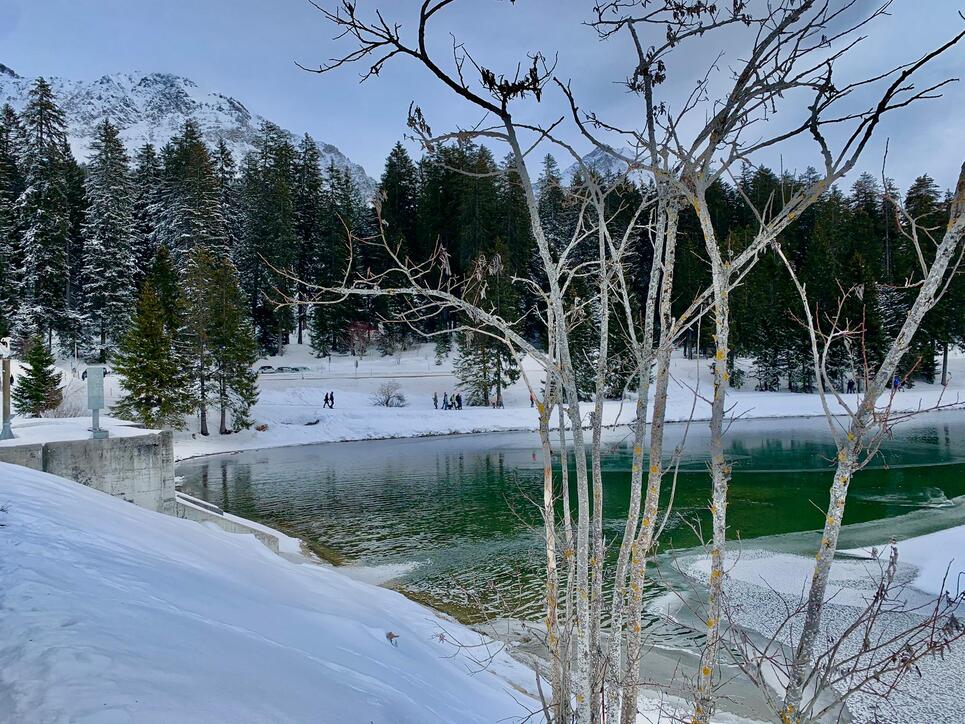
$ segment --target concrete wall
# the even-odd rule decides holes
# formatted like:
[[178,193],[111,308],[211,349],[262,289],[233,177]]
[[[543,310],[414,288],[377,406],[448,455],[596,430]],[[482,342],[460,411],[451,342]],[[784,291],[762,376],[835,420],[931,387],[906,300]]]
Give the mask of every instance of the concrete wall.
[[279,541],[277,537],[255,527],[246,525],[239,519],[226,517],[218,507],[179,492],[176,496],[176,516],[182,518],[201,523],[212,523],[229,533],[242,534],[251,534],[276,554],[279,553]]
[[170,431],[125,437],[113,437],[101,440],[88,439],[7,446],[0,447],[0,461],[21,465],[70,479],[149,509],[173,515],[175,511],[173,436]]

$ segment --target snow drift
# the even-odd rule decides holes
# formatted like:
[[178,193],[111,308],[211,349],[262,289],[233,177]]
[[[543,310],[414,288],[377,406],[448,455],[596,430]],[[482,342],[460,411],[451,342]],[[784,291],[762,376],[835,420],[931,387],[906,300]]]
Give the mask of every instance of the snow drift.
[[[273,554],[250,536],[231,534],[136,507],[61,478],[0,462],[0,607],[0,720],[23,722],[461,722],[513,721],[526,714],[519,689],[533,674],[478,634],[438,616],[397,593],[352,580],[333,569],[291,562]],[[482,644],[473,654],[495,653],[490,665],[481,671],[455,643]]]

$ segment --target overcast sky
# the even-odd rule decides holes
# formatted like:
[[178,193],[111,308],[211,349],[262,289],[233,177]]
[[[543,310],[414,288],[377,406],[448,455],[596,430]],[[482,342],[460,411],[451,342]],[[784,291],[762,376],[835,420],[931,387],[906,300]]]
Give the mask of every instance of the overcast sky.
[[[388,150],[403,134],[406,111],[412,100],[422,105],[434,130],[475,121],[478,115],[412,62],[401,58],[376,79],[360,85],[355,67],[321,77],[296,68],[295,61],[311,66],[332,57],[339,49],[330,26],[306,0],[0,0],[0,60],[24,76],[51,75],[90,80],[104,74],[135,70],[169,72],[187,76],[205,88],[236,97],[254,111],[297,133],[308,132],[318,139],[335,144],[377,178]],[[582,105],[621,123],[632,120],[636,103],[613,82],[625,76],[631,60],[623,42],[600,43],[582,21],[587,20],[590,0],[462,0],[436,29],[437,50],[447,58],[450,30],[463,40],[483,65],[506,68],[527,49],[558,54],[557,76],[571,80]],[[884,138],[891,138],[888,171],[904,186],[917,174],[928,171],[943,186],[952,186],[965,153],[965,89],[958,83],[941,100],[926,102],[888,120],[862,162],[862,169],[880,173]],[[962,27],[958,0],[895,0],[891,16],[877,22],[845,71],[867,72],[910,59],[942,42]],[[965,69],[965,42],[929,67],[921,82],[957,75]],[[666,90],[672,98],[693,82],[693,73],[705,66],[705,58],[680,58]],[[816,161],[811,144],[795,143],[767,162],[798,170]],[[410,20],[413,0],[359,0],[360,9],[380,7],[387,16]],[[562,109],[556,93],[525,113],[532,120],[547,120]],[[723,65],[737,60],[745,43],[721,38],[722,47],[707,47],[709,57],[721,50]],[[858,0],[868,8],[878,1]]]

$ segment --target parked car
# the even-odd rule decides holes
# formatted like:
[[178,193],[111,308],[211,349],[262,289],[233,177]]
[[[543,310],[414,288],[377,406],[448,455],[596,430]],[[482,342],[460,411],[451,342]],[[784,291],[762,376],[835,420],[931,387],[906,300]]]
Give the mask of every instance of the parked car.
[[275,368],[270,365],[262,365],[256,370],[260,374],[264,374],[271,373],[275,372]]
[[276,373],[290,373],[299,371],[295,367],[287,366],[280,366],[274,369]]

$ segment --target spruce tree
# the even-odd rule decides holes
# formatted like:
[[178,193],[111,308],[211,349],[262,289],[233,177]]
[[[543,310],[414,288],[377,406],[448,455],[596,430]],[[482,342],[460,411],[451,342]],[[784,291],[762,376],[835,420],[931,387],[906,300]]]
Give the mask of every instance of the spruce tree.
[[435,364],[440,367],[452,352],[452,333],[444,332],[446,333],[438,333],[435,337],[434,348]]
[[210,152],[202,138],[197,124],[190,120],[185,123],[182,133],[167,144],[162,151],[163,170],[160,191],[158,222],[155,232],[156,242],[166,244],[171,250],[178,268],[186,268],[186,261],[195,247],[202,245],[215,253],[224,254],[229,252],[225,220],[222,214],[219,184]]
[[243,287],[248,297],[259,345],[266,355],[283,354],[288,335],[294,328],[291,307],[277,305],[278,297],[289,297],[293,292],[289,279],[279,272],[294,267],[297,249],[293,193],[295,152],[284,131],[272,123],[264,122],[259,130],[258,147],[245,161],[242,181],[246,220],[246,232],[237,261]]
[[[341,280],[346,270],[350,240],[346,230],[353,235],[366,235],[363,213],[364,207],[356,186],[349,174],[331,164],[326,168],[322,193],[323,202],[322,227],[319,232],[319,248],[316,283],[322,287],[334,285]],[[325,356],[331,351],[343,352],[349,350],[349,338],[348,331],[351,324],[367,316],[363,303],[353,299],[348,299],[336,305],[317,305],[312,307],[309,322],[310,343],[318,356]],[[364,250],[356,248],[356,270],[367,268],[367,259],[363,258]]]
[[67,258],[68,275],[67,284],[67,315],[58,333],[59,347],[66,356],[78,356],[84,350],[90,349],[86,337],[87,329],[84,317],[84,295],[82,270],[85,258],[83,228],[87,214],[87,200],[85,190],[85,169],[80,166],[69,153],[66,158],[68,229]]
[[20,152],[20,162],[24,180],[24,190],[17,199],[16,208],[21,237],[22,267],[19,271],[20,282],[17,326],[24,337],[36,333],[45,338],[47,345],[51,346],[54,332],[63,331],[68,325],[69,246],[71,225],[68,180],[68,150],[64,114],[55,101],[51,87],[44,78],[38,78],[29,92],[28,101],[20,119],[23,131]]
[[218,189],[219,207],[225,223],[226,247],[230,259],[237,257],[244,234],[244,212],[241,201],[240,181],[236,162],[225,141],[221,139],[216,147],[213,159]]
[[323,190],[323,181],[320,163],[320,152],[314,140],[307,133],[299,145],[295,164],[294,179],[294,208],[297,249],[295,267],[298,278],[302,283],[297,285],[296,296],[299,302],[296,312],[297,343],[303,345],[309,319],[309,306],[305,303],[308,295],[306,284],[318,279],[323,239],[323,216],[325,209]]
[[62,400],[62,392],[60,388],[60,372],[55,368],[53,356],[39,336],[34,336],[28,342],[25,349],[24,362],[27,368],[16,381],[12,396],[14,407],[19,414],[37,417],[58,407]]
[[[386,237],[393,248],[398,248],[401,258],[411,257],[416,236],[416,214],[418,199],[418,187],[417,170],[408,153],[400,142],[396,142],[387,157],[378,190],[380,196],[382,221]],[[425,258],[413,258],[413,261],[420,262]]]
[[166,328],[172,339],[176,338],[182,323],[182,304],[180,282],[177,274],[172,265],[171,254],[166,246],[161,246],[157,250],[150,267],[148,277],[161,308]]
[[133,195],[127,154],[119,137],[117,128],[105,120],[98,125],[87,173],[86,190],[88,204],[87,219],[84,225],[84,259],[81,274],[84,295],[82,307],[84,323],[91,339],[96,358],[100,362],[106,362],[127,328],[135,298],[135,264],[133,254],[134,228]]
[[[460,388],[466,391],[469,404],[482,405],[501,404],[504,390],[517,381],[520,375],[519,361],[507,345],[487,334],[475,332],[466,332],[457,335],[458,354],[454,364],[454,373],[460,381]],[[517,295],[503,265],[502,259],[507,255],[505,245],[499,242],[495,245],[491,256],[482,255],[476,259],[475,282],[467,291],[471,298],[488,311],[512,324],[519,316],[519,304]]]
[[131,326],[121,340],[113,362],[114,371],[119,375],[121,387],[125,390],[125,394],[113,410],[115,415],[140,422],[149,428],[184,428],[185,417],[192,409],[188,395],[188,382],[183,362],[178,356],[172,331],[166,318],[166,313],[149,277],[143,284]]
[[20,247],[17,230],[16,200],[23,189],[18,160],[20,139],[19,120],[10,105],[5,105],[0,112],[0,337],[8,336],[12,330],[14,314],[18,306],[19,271],[21,267]]
[[216,391],[213,377],[214,351],[211,336],[213,328],[211,297],[211,281],[214,277],[217,263],[215,254],[205,245],[197,245],[187,254],[186,267],[181,279],[183,320],[176,347],[188,376],[188,394],[192,408],[198,414],[200,435],[209,435],[207,417],[208,407],[214,402]]
[[160,208],[161,164],[154,146],[148,143],[139,148],[135,157],[132,176],[133,196],[132,201],[133,229],[132,250],[135,266],[135,283],[139,288],[149,270],[157,249],[157,239],[156,232]]
[[215,396],[220,412],[219,433],[223,434],[251,427],[250,410],[257,400],[257,375],[252,368],[258,358],[258,348],[251,322],[247,315],[247,305],[239,284],[237,271],[231,261],[225,258],[213,259],[211,278],[212,292],[210,296],[210,343],[212,351],[212,380],[215,386]]

